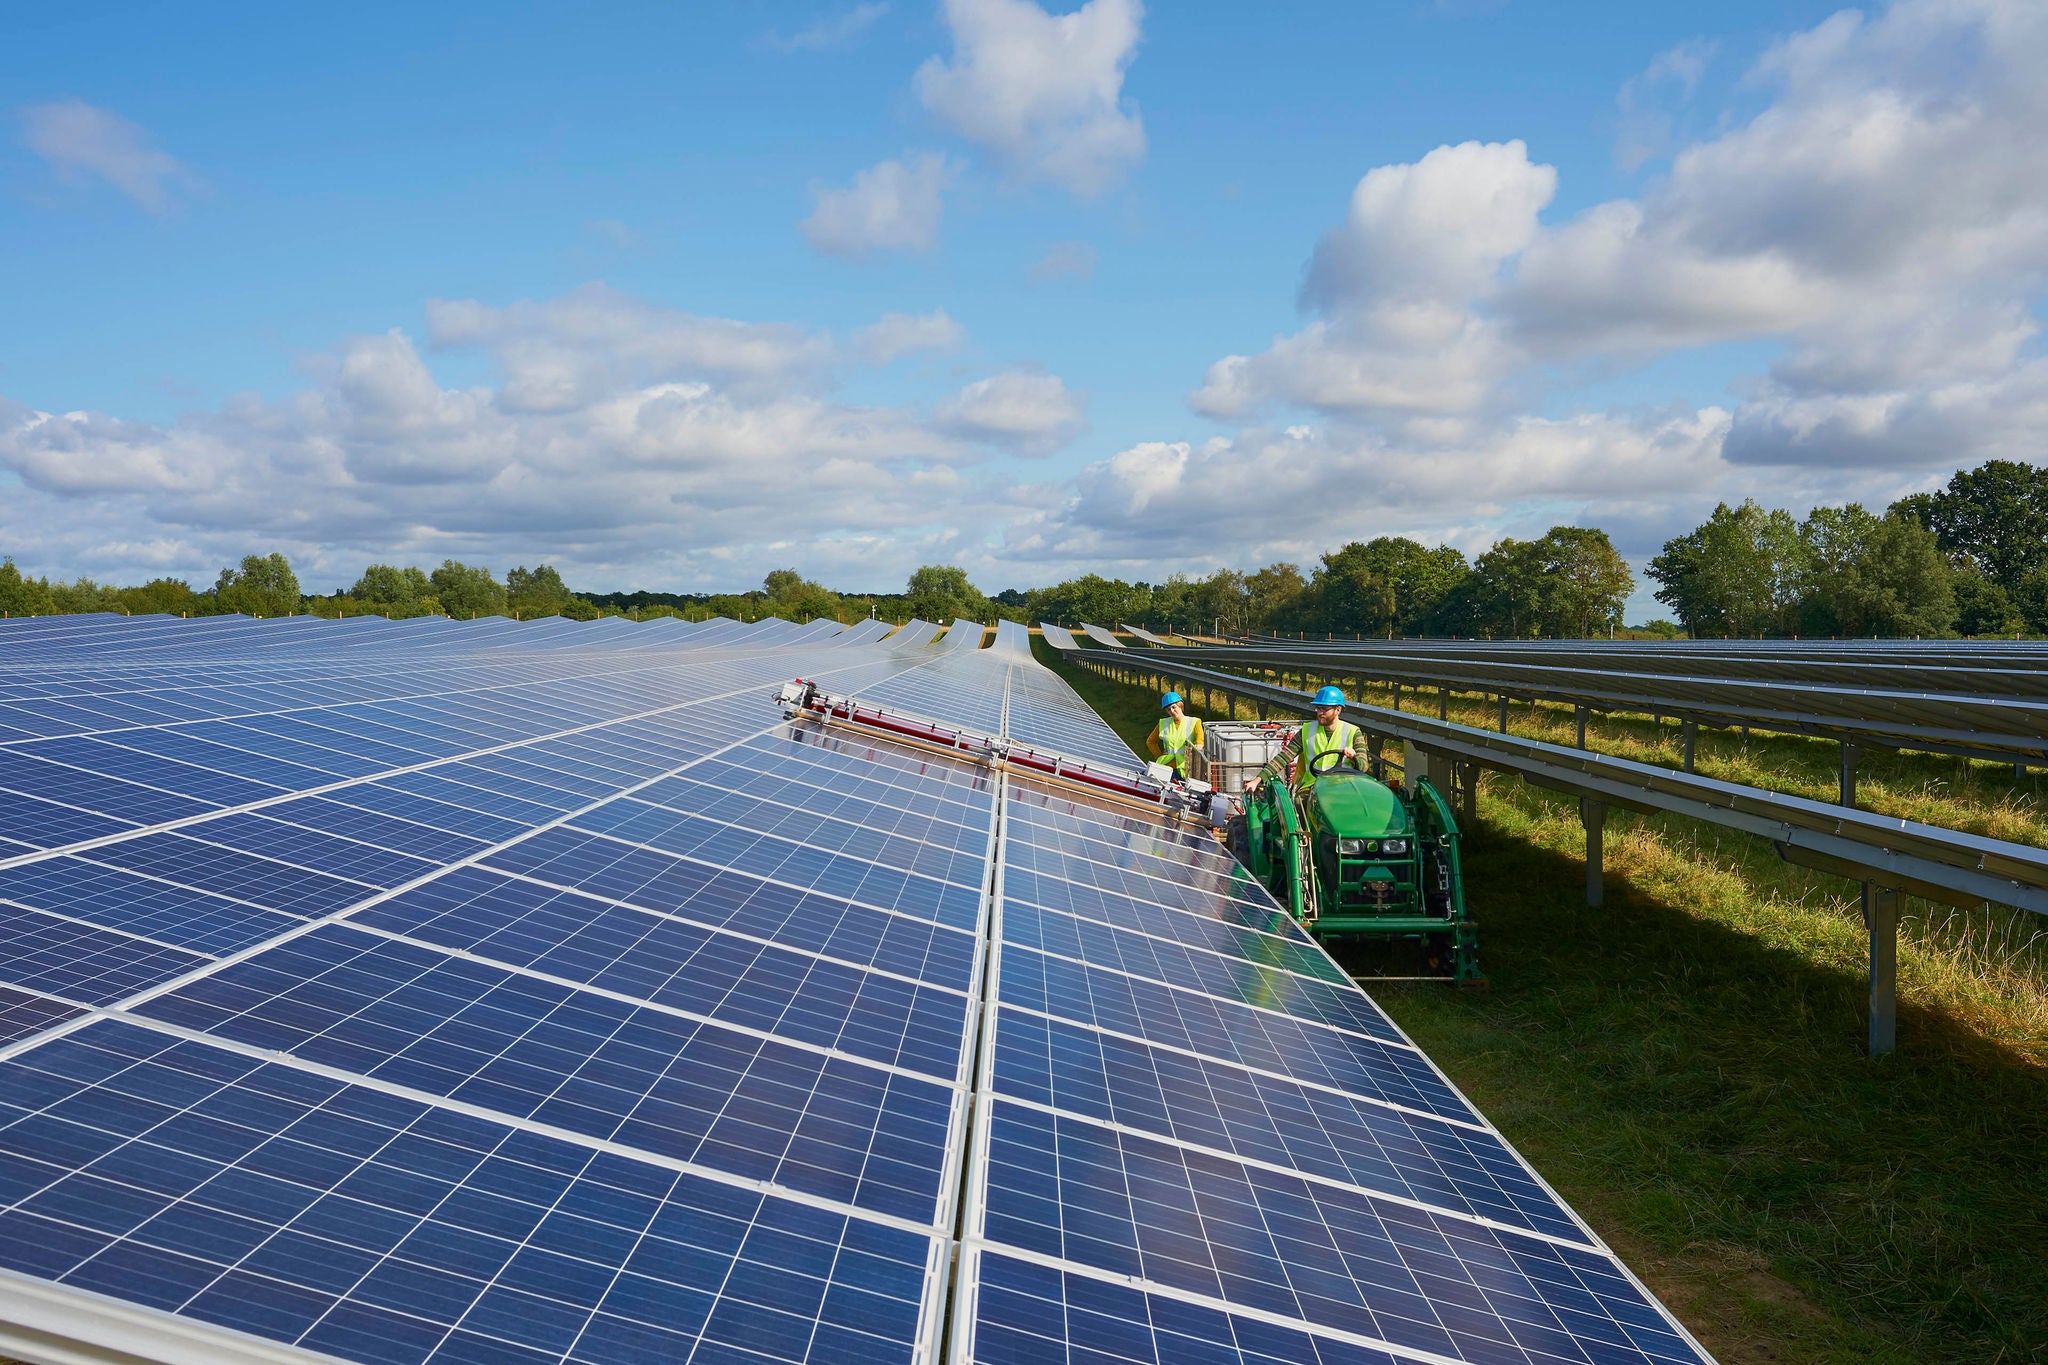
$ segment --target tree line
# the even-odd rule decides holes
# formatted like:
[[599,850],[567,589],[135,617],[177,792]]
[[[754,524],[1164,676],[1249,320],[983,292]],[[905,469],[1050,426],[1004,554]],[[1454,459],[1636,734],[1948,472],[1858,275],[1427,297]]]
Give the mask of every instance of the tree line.
[[[789,568],[771,571],[758,589],[729,594],[576,593],[552,566],[515,567],[501,581],[486,567],[448,559],[434,570],[374,563],[345,591],[306,595],[284,554],[248,555],[203,591],[169,577],[130,587],[31,578],[0,558],[0,610],[9,615],[91,612],[348,616],[607,616],[807,620],[909,619],[1131,624],[1181,633],[1291,632],[1363,636],[1582,637],[1617,631],[1636,580],[1603,530],[1559,525],[1533,540],[1503,539],[1476,557],[1396,536],[1349,542],[1304,569],[1292,562],[1136,583],[1090,573],[1042,588],[984,594],[958,565],[922,565],[899,593],[839,593]],[[2048,634],[2048,471],[2011,460],[1957,472],[1940,491],[1903,498],[1880,515],[1858,505],[1813,508],[1804,519],[1751,502],[1718,506],[1703,524],[1666,542],[1647,570],[1678,622],[1653,621],[1631,632],[1668,636],[1907,636]]]
[[1734,509],[1722,503],[1704,524],[1667,542],[1648,568],[1660,601],[1670,606],[1689,635],[1700,636],[2008,636],[2024,631],[2048,635],[2048,469],[1998,459],[1955,474],[1942,490],[1901,498],[1880,515],[1857,504],[1812,509],[1802,522],[1783,509],[1765,509],[1749,499]]

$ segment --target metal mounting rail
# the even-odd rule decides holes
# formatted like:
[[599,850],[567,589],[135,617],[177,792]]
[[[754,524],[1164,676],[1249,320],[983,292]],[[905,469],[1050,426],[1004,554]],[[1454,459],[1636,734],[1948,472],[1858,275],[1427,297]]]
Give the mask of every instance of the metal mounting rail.
[[[2048,915],[2048,849],[1993,839],[1577,749],[1356,703],[1343,713],[1371,737],[1398,740],[1408,747],[1406,773],[1448,779],[1454,765],[1473,768],[1515,773],[1526,782],[1579,797],[1587,838],[1587,895],[1593,905],[1601,901],[1601,837],[1608,808],[1675,814],[1768,839],[1785,861],[1863,882],[1871,934],[1873,1054],[1893,1050],[1895,923],[1899,893],[1967,906],[1990,902]],[[1112,674],[1153,673],[1264,704],[1305,712],[1310,694],[1183,662],[1196,652],[1175,650],[1171,661],[1154,652],[1083,650],[1067,657]]]
[[1748,728],[1826,738],[1854,746],[1914,749],[2029,764],[2048,762],[2048,686],[2034,676],[2035,696],[2011,695],[2018,679],[1997,682],[2003,694],[1928,689],[1974,687],[1976,670],[1917,670],[1923,690],[1902,690],[1895,685],[1915,675],[1914,669],[1886,665],[1881,671],[1892,687],[1865,686],[1877,670],[1851,669],[1840,682],[1791,681],[1640,671],[1576,654],[1574,663],[1525,662],[1521,652],[1310,645],[1196,646],[1126,651],[1157,671],[1178,673],[1197,661],[1212,667],[1311,673],[1419,688],[1430,687],[1563,702],[1591,709],[1666,715],[1688,724]]

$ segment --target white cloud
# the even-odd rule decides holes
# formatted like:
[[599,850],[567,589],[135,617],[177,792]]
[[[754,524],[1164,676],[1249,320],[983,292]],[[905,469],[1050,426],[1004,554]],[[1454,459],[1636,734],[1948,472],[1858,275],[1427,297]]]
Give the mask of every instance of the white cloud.
[[29,107],[23,111],[25,145],[52,166],[62,178],[73,180],[96,176],[153,214],[165,213],[198,188],[198,180],[179,160],[160,149],[146,129],[109,111],[74,99]]
[[1028,370],[1010,370],[966,385],[954,399],[941,406],[936,416],[939,428],[966,439],[985,441],[1026,454],[1042,454],[1065,444],[1086,427],[1087,394],[1069,390],[1059,377]]
[[[1541,222],[1557,180],[1514,142],[1439,148],[1412,165],[1375,168],[1359,182],[1344,221],[1322,239],[1307,267],[1299,301],[1312,320],[1263,351],[1217,360],[1190,401],[1204,415],[1244,420],[1274,406],[1308,407],[1323,416],[1336,460],[1382,449],[1458,476],[1495,519],[1547,498],[1600,495],[1607,473],[1575,492],[1529,475],[1531,450],[1556,448],[1563,432],[1599,433],[1599,449],[1683,462],[1667,493],[1608,504],[1633,525],[1668,524],[1682,507],[1753,493],[1774,504],[1853,496],[1878,501],[1991,456],[2039,460],[2048,423],[2048,363],[2039,344],[2042,292],[2048,276],[2048,122],[2048,8],[2006,0],[1903,0],[1872,18],[1846,11],[1771,48],[1750,73],[1747,87],[1768,97],[1761,110],[1674,151],[1668,173],[1645,196],[1595,205],[1554,226]],[[1521,414],[1569,401],[1557,389],[1595,364],[1605,375],[1664,353],[1733,342],[1778,342],[1785,348],[1765,373],[1732,384],[1736,399],[1695,446],[1645,438],[1668,421],[1615,412],[1550,427]],[[1695,43],[1662,55],[1623,92],[1623,110],[1695,94],[1713,51]],[[1094,497],[1129,503],[1130,491],[1106,467],[1091,474],[1071,516],[1085,525]],[[1242,435],[1218,459],[1256,464],[1289,447]],[[1201,486],[1229,485],[1196,445],[1187,457]],[[1131,457],[1156,475],[1156,457]]]
[[1377,167],[1361,179],[1352,194],[1346,218],[1316,248],[1301,290],[1301,303],[1322,317],[1256,356],[1233,355],[1215,363],[1190,401],[1201,413],[1228,418],[1248,415],[1273,402],[1288,402],[1355,416],[1461,415],[1481,406],[1517,359],[1495,323],[1475,308],[1494,291],[1501,266],[1536,237],[1538,215],[1555,192],[1556,174],[1552,167],[1530,163],[1524,143],[1441,146],[1414,164]]
[[[546,554],[577,582],[734,586],[792,555],[887,587],[936,545],[971,552],[950,527],[993,525],[1002,479],[986,467],[988,435],[961,436],[911,409],[852,405],[820,395],[821,373],[862,356],[797,329],[695,317],[592,287],[558,300],[499,308],[468,301],[434,305],[429,327],[438,345],[482,347],[500,372],[494,385],[447,388],[404,332],[356,338],[308,364],[308,386],[275,402],[246,397],[160,425],[88,412],[48,413],[0,399],[0,477],[18,480],[0,507],[0,540],[24,565],[132,576],[172,571],[202,579],[251,548],[285,548],[312,584],[347,582],[371,559],[481,558],[501,568]],[[951,321],[938,314],[877,324],[900,345],[939,340]]]
[[951,62],[934,56],[918,69],[915,83],[924,105],[959,135],[991,151],[1014,175],[1056,184],[1090,197],[1115,185],[1145,153],[1145,135],[1135,106],[1122,97],[1123,81],[1139,41],[1143,8],[1139,0],[1092,0],[1073,13],[1052,16],[1030,0],[945,0],[944,14],[955,45]]
[[965,329],[942,310],[920,315],[888,313],[875,323],[856,332],[854,336],[854,353],[869,365],[885,365],[906,354],[928,351],[948,351],[957,349],[965,342]]
[[886,250],[929,251],[935,243],[943,210],[943,191],[952,173],[945,157],[937,153],[922,153],[899,160],[886,160],[856,175],[853,185],[845,189],[814,187],[815,211],[801,226],[813,246],[828,254],[855,258]]
[[426,309],[429,341],[437,348],[484,347],[490,351],[502,377],[498,404],[511,410],[541,412],[575,408],[620,388],[678,380],[709,379],[747,393],[776,391],[814,379],[835,357],[829,340],[792,325],[754,323],[704,317],[654,305],[599,284],[590,284],[555,300],[495,307],[472,300],[429,300]]
[[848,47],[891,10],[888,3],[869,2],[857,4],[841,13],[825,17],[789,35],[771,31],[767,40],[770,47],[784,53],[809,52],[838,49]]
[[1063,279],[1085,279],[1092,276],[1099,257],[1094,248],[1084,241],[1064,241],[1053,244],[1031,268],[1029,274],[1032,281],[1042,283]]
[[1906,0],[1871,18],[1848,10],[1775,46],[1756,66],[1750,83],[1771,93],[1770,105],[1749,121],[1677,153],[1666,181],[1641,200],[1599,205],[1544,236],[1522,256],[1514,290],[1501,304],[1519,342],[1548,357],[1597,352],[1628,356],[1730,340],[1781,338],[1792,346],[1737,416],[1735,446],[1744,460],[1807,463],[1859,459],[1894,466],[1966,463],[2012,445],[2003,410],[1978,392],[2039,392],[2036,307],[2048,267],[2048,93],[2048,8],[2009,0]]

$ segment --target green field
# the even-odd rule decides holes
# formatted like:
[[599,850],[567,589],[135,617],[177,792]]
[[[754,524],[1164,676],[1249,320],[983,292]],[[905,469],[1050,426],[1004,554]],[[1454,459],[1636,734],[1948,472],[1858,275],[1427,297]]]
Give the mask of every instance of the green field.
[[[1908,903],[1901,929],[1899,1052],[1877,1061],[1863,1056],[1866,946],[1850,883],[1784,866],[1760,840],[1667,818],[1611,816],[1606,847],[1606,906],[1583,905],[1582,834],[1573,802],[1495,775],[1484,780],[1465,864],[1490,990],[1382,983],[1373,994],[1723,1362],[2008,1364],[2048,1359],[2048,943],[2031,917]],[[1938,757],[1873,755],[1864,762],[1863,805],[2039,843],[2045,827],[2034,797],[2005,770]],[[1834,748],[1811,741],[1702,734],[1701,771],[1831,798]],[[1040,642],[1037,649],[1134,747],[1156,714],[1156,696],[1068,666]],[[1674,727],[1607,720],[1595,746],[1641,758],[1676,739]],[[1555,739],[1570,715],[1519,707],[1510,728]]]

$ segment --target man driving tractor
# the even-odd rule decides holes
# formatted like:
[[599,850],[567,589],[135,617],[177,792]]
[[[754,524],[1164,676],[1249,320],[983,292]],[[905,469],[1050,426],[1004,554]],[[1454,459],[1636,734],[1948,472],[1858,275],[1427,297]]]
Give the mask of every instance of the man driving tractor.
[[1362,734],[1358,727],[1340,719],[1346,699],[1340,687],[1325,685],[1313,697],[1313,720],[1305,721],[1287,741],[1279,755],[1249,781],[1246,790],[1255,792],[1268,775],[1281,776],[1299,792],[1305,793],[1315,785],[1318,774],[1344,762],[1358,766],[1357,746]]
[[1165,714],[1147,736],[1147,748],[1158,762],[1172,769],[1181,779],[1190,776],[1188,755],[1203,748],[1206,742],[1205,732],[1201,719],[1186,716],[1185,699],[1176,691],[1168,691],[1161,698],[1161,707]]

